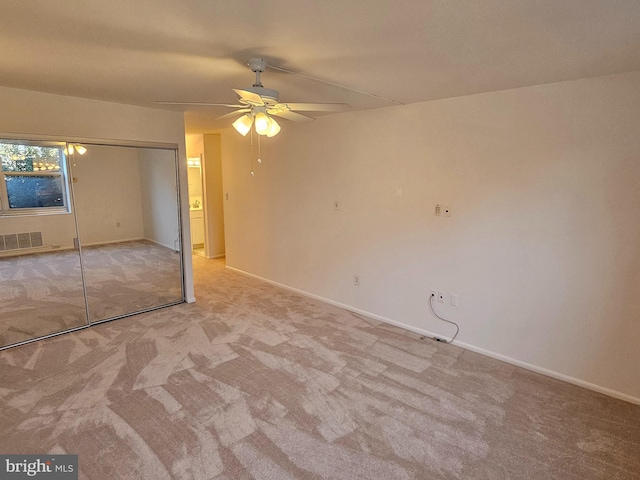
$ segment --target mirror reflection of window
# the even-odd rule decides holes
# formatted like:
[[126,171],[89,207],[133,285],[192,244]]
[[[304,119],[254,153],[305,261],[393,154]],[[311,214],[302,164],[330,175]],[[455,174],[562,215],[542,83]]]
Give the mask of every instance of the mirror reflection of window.
[[24,213],[31,214],[46,210],[50,212],[69,212],[69,207],[65,165],[66,157],[65,152],[66,144],[62,143],[40,142],[42,143],[20,141],[0,140],[1,181],[0,186],[0,213],[20,214]]

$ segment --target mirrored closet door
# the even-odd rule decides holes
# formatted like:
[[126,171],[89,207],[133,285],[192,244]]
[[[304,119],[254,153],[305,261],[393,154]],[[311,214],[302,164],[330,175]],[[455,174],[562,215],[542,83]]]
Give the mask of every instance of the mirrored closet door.
[[83,144],[87,151],[82,155],[74,155],[71,169],[86,287],[89,321],[96,322],[182,301],[182,284],[179,218],[175,150]]
[[118,318],[184,301],[177,166],[177,151],[172,148],[121,146],[87,143],[42,142],[27,140],[0,140],[0,157],[2,161],[2,176],[0,180],[0,348]]

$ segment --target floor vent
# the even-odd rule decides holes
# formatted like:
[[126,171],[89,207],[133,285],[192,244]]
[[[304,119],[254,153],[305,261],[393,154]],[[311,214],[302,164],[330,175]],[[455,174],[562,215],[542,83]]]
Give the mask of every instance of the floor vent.
[[0,251],[14,250],[41,247],[43,246],[42,233],[40,232],[30,232],[28,233],[23,233],[0,235]]

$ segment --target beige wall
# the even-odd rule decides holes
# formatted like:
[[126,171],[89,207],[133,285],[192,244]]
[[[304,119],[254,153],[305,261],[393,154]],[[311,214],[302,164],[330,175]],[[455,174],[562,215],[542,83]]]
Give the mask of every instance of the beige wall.
[[[188,205],[186,179],[186,163],[183,113],[179,113],[99,101],[0,87],[0,135],[13,135],[26,138],[47,136],[56,139],[82,141],[90,139],[95,140],[104,140],[110,143],[133,142],[137,143],[144,142],[175,144],[179,148],[180,191],[182,202],[183,234],[185,245],[190,243]],[[185,248],[184,261],[186,282],[185,287],[188,301],[194,301],[191,256]],[[0,218],[1,223],[9,219]]]
[[[459,344],[632,401],[640,402],[640,259],[638,243],[640,236],[640,74],[636,73],[575,81],[325,117],[308,124],[283,124],[281,134],[262,143],[262,164],[251,177],[249,140],[228,129],[222,134],[224,184],[231,197],[225,203],[227,265],[421,331],[450,336],[454,328],[434,318],[426,305],[432,287],[446,292],[445,304],[435,304],[441,315],[460,323]],[[451,218],[433,216],[434,204],[451,205]],[[459,307],[449,305],[451,292],[459,295]],[[361,286],[353,285],[353,274],[360,275]]]
[[208,238],[207,251],[207,256],[212,258],[225,256],[224,216],[223,193],[222,161],[221,146],[221,138],[219,134],[204,134],[204,167],[203,171],[206,190],[206,201],[207,217],[206,225]]

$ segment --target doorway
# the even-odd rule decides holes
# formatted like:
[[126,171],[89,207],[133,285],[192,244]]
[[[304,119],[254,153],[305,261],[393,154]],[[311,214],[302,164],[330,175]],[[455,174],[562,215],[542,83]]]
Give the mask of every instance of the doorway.
[[209,259],[225,257],[224,216],[224,199],[223,195],[221,139],[220,134],[186,134],[188,174],[189,178],[189,193],[192,246],[192,253]]
[[204,208],[203,193],[202,154],[197,157],[188,157],[187,161],[189,198],[190,226],[192,253],[201,256],[205,256],[205,223],[204,219],[205,212]]

